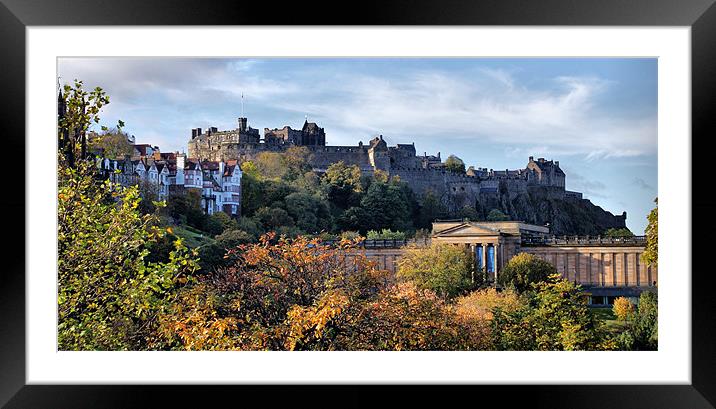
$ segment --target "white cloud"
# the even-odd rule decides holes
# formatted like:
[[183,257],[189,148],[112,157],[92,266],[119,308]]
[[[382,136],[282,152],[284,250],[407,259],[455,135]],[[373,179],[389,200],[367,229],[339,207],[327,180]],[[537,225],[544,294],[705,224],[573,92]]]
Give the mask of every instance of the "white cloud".
[[[633,157],[656,153],[656,116],[638,116],[614,115],[608,104],[616,83],[596,77],[555,77],[536,89],[521,83],[510,71],[494,69],[475,69],[466,74],[454,75],[437,70],[412,70],[402,76],[367,74],[357,69],[332,70],[325,65],[318,66],[304,65],[278,75],[264,68],[269,65],[256,60],[178,59],[68,59],[60,62],[60,74],[81,76],[88,85],[101,84],[113,98],[108,112],[124,112],[161,106],[161,113],[172,118],[153,118],[156,124],[169,120],[175,126],[185,122],[188,126],[184,134],[199,121],[227,123],[238,115],[241,93],[245,96],[247,108],[293,112],[301,117],[306,114],[326,128],[329,141],[334,144],[353,144],[379,132],[396,141],[413,141],[417,144],[438,137],[478,141],[501,146],[515,154],[521,150],[541,148],[549,152],[530,151],[526,154],[581,155],[587,160],[616,157]],[[281,126],[287,121],[277,113],[273,123],[258,124],[260,128]],[[166,135],[157,125],[145,132]],[[228,109],[235,114],[230,118],[217,118]]]

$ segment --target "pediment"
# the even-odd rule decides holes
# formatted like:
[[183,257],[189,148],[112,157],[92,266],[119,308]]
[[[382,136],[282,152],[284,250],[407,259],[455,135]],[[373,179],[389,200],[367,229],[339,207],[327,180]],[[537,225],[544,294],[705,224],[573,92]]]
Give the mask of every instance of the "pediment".
[[435,233],[436,238],[437,237],[464,236],[494,236],[500,234],[499,230],[493,229],[486,227],[482,226],[478,226],[471,224],[466,223],[456,226],[452,227],[442,231]]

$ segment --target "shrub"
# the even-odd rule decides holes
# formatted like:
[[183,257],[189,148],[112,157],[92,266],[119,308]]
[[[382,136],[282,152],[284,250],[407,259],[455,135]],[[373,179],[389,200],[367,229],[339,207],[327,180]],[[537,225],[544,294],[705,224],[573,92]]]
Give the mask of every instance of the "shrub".
[[614,314],[619,320],[624,321],[628,320],[632,315],[634,311],[634,307],[630,300],[624,297],[618,297],[614,302],[612,310]]
[[515,289],[517,292],[522,293],[530,289],[533,284],[545,281],[552,275],[557,274],[557,270],[553,265],[531,254],[525,253],[521,253],[514,256],[504,267],[498,274],[498,283],[502,286]]
[[367,231],[367,239],[372,240],[405,240],[406,236],[404,232],[397,231],[393,231],[389,229],[383,229],[379,232],[374,230]]
[[511,312],[496,308],[492,322],[492,335],[495,349],[500,350],[597,350],[612,349],[616,346],[613,341],[605,336],[600,323],[591,312],[587,304],[587,295],[575,284],[554,275],[546,281],[536,284],[533,291],[527,293],[528,301],[524,306]]
[[506,221],[510,219],[510,217],[498,209],[493,209],[488,213],[487,217],[487,221]]
[[515,292],[511,290],[497,292],[493,287],[481,290],[475,291],[467,295],[456,298],[452,308],[461,337],[463,349],[474,350],[487,350],[492,348],[491,339],[491,322],[493,318],[493,311],[499,309],[504,312],[513,313],[523,306],[524,300]]

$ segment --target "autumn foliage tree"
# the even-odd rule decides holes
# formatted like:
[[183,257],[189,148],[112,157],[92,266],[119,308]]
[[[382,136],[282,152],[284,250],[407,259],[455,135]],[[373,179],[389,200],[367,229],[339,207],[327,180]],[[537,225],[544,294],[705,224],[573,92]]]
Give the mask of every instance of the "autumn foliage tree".
[[[301,237],[295,239],[277,238],[273,233],[260,237],[259,243],[241,246],[228,252],[226,256],[234,260],[231,265],[201,279],[197,285],[185,290],[172,308],[163,318],[163,333],[173,349],[225,349],[227,342],[234,349],[262,350],[338,349],[339,336],[346,320],[363,303],[375,297],[387,282],[386,272],[381,270],[364,256],[354,251],[355,243],[344,239],[336,247],[323,244],[320,240]],[[215,308],[206,312],[206,305],[193,302],[197,297],[216,301]],[[206,337],[207,331],[221,331],[220,336]]]
[[615,299],[612,309],[614,314],[618,320],[625,321],[631,317],[634,312],[634,306],[629,299],[623,297],[619,297]]

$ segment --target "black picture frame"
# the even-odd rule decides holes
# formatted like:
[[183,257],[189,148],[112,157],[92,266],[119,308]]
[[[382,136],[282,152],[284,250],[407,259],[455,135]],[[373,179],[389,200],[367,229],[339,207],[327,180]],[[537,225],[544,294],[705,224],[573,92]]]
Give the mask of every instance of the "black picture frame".
[[[664,0],[543,0],[539,1],[495,0],[478,2],[446,1],[385,1],[292,3],[208,1],[184,0],[167,1],[47,0],[0,0],[0,69],[3,157],[12,176],[1,203],[6,224],[0,290],[0,403],[12,408],[155,407],[175,406],[212,407],[229,398],[233,405],[249,404],[249,399],[261,399],[264,406],[365,406],[439,402],[440,406],[461,405],[471,400],[476,404],[487,404],[484,398],[497,398],[501,407],[601,408],[712,408],[716,400],[716,303],[712,294],[716,274],[706,265],[709,252],[707,235],[716,228],[716,196],[708,193],[712,176],[710,155],[713,151],[716,126],[716,7],[713,0],[668,1]],[[26,208],[24,170],[30,166],[45,166],[48,172],[55,171],[51,165],[32,163],[32,152],[25,152],[25,26],[66,25],[251,25],[260,23],[275,25],[434,25],[687,26],[691,27],[692,89],[692,163],[669,163],[670,171],[692,176],[692,219],[698,223],[690,238],[692,245],[692,380],[690,385],[480,385],[447,390],[435,387],[367,386],[147,386],[25,385],[25,219],[33,217]]]

